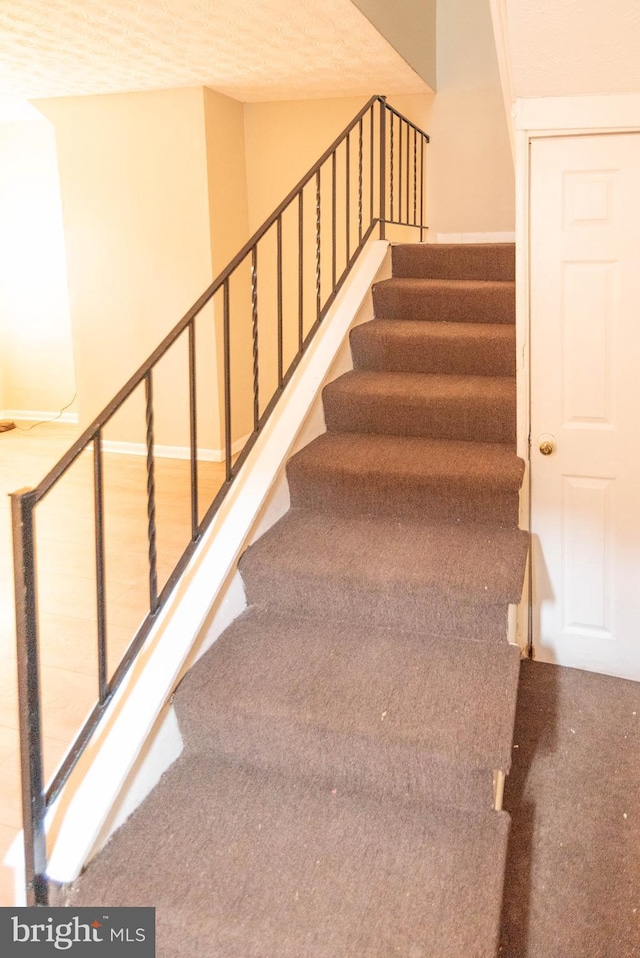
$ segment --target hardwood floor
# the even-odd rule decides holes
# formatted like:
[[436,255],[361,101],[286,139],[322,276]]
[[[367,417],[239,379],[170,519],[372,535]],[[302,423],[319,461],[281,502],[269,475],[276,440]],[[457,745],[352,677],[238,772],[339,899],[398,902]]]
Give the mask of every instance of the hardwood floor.
[[[96,620],[92,452],[85,452],[36,509],[36,542],[45,774],[50,778],[97,698]],[[10,508],[9,492],[38,483],[77,437],[77,426],[57,423],[41,424],[26,432],[29,423],[19,422],[21,428],[0,434],[0,699],[0,863],[21,826],[16,660]],[[148,608],[148,574],[145,458],[131,455],[104,454],[107,633],[107,668],[111,675]],[[190,462],[156,458],[156,483],[158,538],[158,586],[160,590],[188,542],[190,534]],[[199,462],[198,473],[200,518],[224,479],[224,464]],[[0,865],[0,906],[12,904],[12,877],[7,869]]]

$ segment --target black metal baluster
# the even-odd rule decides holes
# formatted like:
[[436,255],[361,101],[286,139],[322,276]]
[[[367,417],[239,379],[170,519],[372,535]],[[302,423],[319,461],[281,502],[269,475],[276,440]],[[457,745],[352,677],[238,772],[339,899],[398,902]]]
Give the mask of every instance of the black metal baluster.
[[[316,313],[322,313],[322,240],[321,167],[332,157],[332,278],[335,287],[341,285],[363,244],[379,221],[382,240],[387,222],[402,220],[403,123],[407,124],[406,224],[419,227],[421,241],[426,230],[426,146],[430,138],[388,107],[383,97],[373,97],[233,259],[36,488],[12,495],[20,724],[27,904],[46,904],[48,899],[45,829],[45,815],[62,790],[158,618],[158,614],[195,552],[200,532],[207,527],[257,436],[254,432],[234,467],[232,460],[232,382],[230,277],[243,281],[246,259],[251,253],[254,398],[254,420],[259,428],[259,333],[258,312],[257,243],[277,223],[278,373],[281,388],[294,370],[284,370],[283,260],[289,242],[295,256],[295,238],[283,235],[282,216],[298,202],[298,329],[300,350],[293,364],[294,368],[304,349],[304,308],[311,305],[311,281],[311,253],[304,262],[304,191],[316,177]],[[98,611],[98,700],[47,789],[43,788],[42,723],[38,653],[38,625],[35,544],[35,507],[91,444],[93,448],[96,584],[96,600]],[[146,458],[149,579],[149,614],[144,618],[117,667],[108,679],[106,596],[105,483],[102,435],[107,422],[144,381],[146,404]],[[187,329],[189,340],[189,377],[192,538],[158,595],[153,368]],[[221,290],[223,295],[224,439],[227,484],[213,498],[200,525],[198,520],[197,397],[196,368],[196,318]],[[346,153],[346,270],[337,278],[337,243],[342,227],[337,227],[338,151],[344,140]],[[350,137],[358,126],[358,247],[351,257],[351,217],[355,218],[356,199],[351,194]],[[370,113],[370,225],[364,229],[364,117]],[[410,224],[410,128],[414,129],[414,223]],[[375,103],[380,102],[379,184],[375,186]],[[399,171],[395,169],[395,115],[399,121],[400,152]],[[417,184],[417,140],[420,135],[420,188]],[[273,397],[263,413],[263,420],[272,412],[277,396]],[[387,109],[392,113],[390,143],[387,125]],[[379,186],[379,219],[373,215]],[[399,187],[398,213],[395,217],[395,187]],[[310,328],[307,343],[316,330]],[[325,303],[333,301],[334,289]]]
[[97,640],[98,662],[98,691],[100,704],[104,703],[108,693],[106,634],[106,601],[104,522],[104,488],[102,442],[102,433],[100,429],[93,438],[95,546],[96,582]]
[[374,107],[372,105],[369,111],[370,129],[370,213],[370,218],[369,225],[373,224],[374,218],[374,150],[375,146],[374,137]]
[[346,222],[346,267],[347,269],[350,261],[350,205],[351,201],[350,186],[350,134],[347,135],[345,143],[346,147],[346,160],[345,164],[346,170],[346,190],[345,194]]
[[409,209],[410,193],[410,128],[408,122],[406,124],[406,134],[407,138],[406,149],[406,221],[407,225],[410,221]]
[[392,223],[394,220],[394,115],[392,112],[390,115],[390,219]]
[[189,323],[188,331],[189,407],[190,437],[190,488],[191,510],[191,538],[195,541],[198,535],[198,472],[197,449],[197,400],[196,365],[195,319]]
[[363,229],[363,122],[361,117],[358,127],[359,133],[358,143],[359,147],[358,164],[358,233],[359,243],[362,243]]
[[416,226],[418,214],[418,132],[414,125],[413,132],[413,225]]
[[257,281],[257,245],[252,248],[251,265],[251,291],[252,313],[252,347],[253,369],[253,409],[254,431],[257,431],[259,427],[259,357],[258,353],[259,349],[258,336],[258,304]]
[[386,231],[385,227],[386,219],[386,103],[383,97],[380,102],[380,127],[379,131],[380,139],[380,158],[379,162],[380,192],[379,206],[380,216],[380,239],[384,241]]
[[337,161],[336,150],[332,154],[332,291],[335,290],[337,281],[337,184],[336,180],[337,168],[336,170]]
[[153,447],[154,443],[154,422],[152,370],[145,375],[146,419],[146,435],[147,499],[148,535],[149,579],[149,605],[152,616],[157,611],[158,603],[157,576],[157,540],[155,490],[155,472]]
[[11,495],[17,650],[17,663],[24,847],[25,877],[27,905],[48,905],[48,894],[45,822],[46,802],[44,793],[38,635],[36,568],[33,503],[26,488]]
[[223,341],[224,363],[224,410],[225,432],[225,451],[226,481],[230,483],[232,476],[232,442],[231,393],[231,358],[230,335],[230,288],[228,277],[223,283]]
[[421,148],[420,171],[420,241],[423,242],[424,226],[424,174],[425,170],[424,159],[424,146],[425,142],[424,137],[421,137]]
[[277,221],[277,326],[278,370],[278,386],[282,389],[283,381],[283,287],[282,264],[282,216],[279,215]]
[[398,161],[398,221],[402,223],[402,208],[403,186],[403,141],[402,130],[403,126],[402,119],[399,118],[398,127],[399,125],[398,136],[398,154],[399,152]]
[[320,322],[321,306],[321,173],[319,169],[316,174],[316,322]]
[[298,356],[302,353],[304,337],[304,299],[303,276],[304,247],[303,242],[303,217],[304,213],[303,204],[303,191],[301,190],[299,194],[298,209],[298,308]]

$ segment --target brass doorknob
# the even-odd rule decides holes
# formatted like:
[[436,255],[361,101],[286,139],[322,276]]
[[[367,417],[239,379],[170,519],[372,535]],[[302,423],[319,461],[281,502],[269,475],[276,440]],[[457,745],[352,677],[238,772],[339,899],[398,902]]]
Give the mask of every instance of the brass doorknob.
[[539,450],[542,455],[547,456],[551,455],[555,450],[555,444],[554,437],[547,435],[539,436]]

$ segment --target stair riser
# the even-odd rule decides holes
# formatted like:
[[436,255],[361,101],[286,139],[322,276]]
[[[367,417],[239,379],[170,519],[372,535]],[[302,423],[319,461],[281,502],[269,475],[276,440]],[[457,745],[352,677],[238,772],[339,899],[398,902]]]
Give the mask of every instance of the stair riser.
[[359,581],[355,587],[343,582],[318,581],[317,577],[304,574],[288,575],[286,582],[278,582],[278,576],[265,569],[261,574],[243,567],[242,562],[240,568],[249,604],[271,608],[279,614],[299,615],[302,608],[305,615],[329,622],[356,621],[361,626],[403,629],[439,635],[444,641],[448,638],[469,639],[481,641],[506,641],[508,604],[486,605],[464,600],[456,596],[437,595],[429,590],[418,591],[394,581],[393,595],[386,595],[378,588]]
[[511,284],[487,289],[463,288],[454,291],[439,286],[421,289],[392,286],[383,283],[373,287],[374,310],[376,317],[393,319],[481,323],[513,324],[515,320],[515,287]]
[[401,397],[388,402],[376,401],[364,395],[350,395],[346,401],[337,389],[326,388],[323,394],[326,426],[329,431],[375,433],[409,436],[507,443],[516,443],[516,426],[515,403],[477,398],[456,400]]
[[464,340],[460,341],[431,338],[408,338],[401,340],[376,336],[363,325],[353,330],[350,339],[354,368],[381,371],[501,376],[515,375],[516,369],[514,343],[506,342]]
[[459,765],[448,765],[419,747],[382,748],[379,741],[369,741],[351,737],[346,738],[318,728],[308,728],[279,716],[260,717],[246,716],[234,726],[226,722],[227,715],[216,716],[217,721],[209,726],[206,739],[200,734],[202,717],[178,710],[179,725],[189,753],[215,757],[250,768],[287,775],[295,767],[300,780],[323,790],[377,795],[381,800],[403,801],[409,796],[414,800],[462,808],[491,810],[492,804],[492,776],[490,770]]
[[494,522],[502,526],[517,526],[519,514],[519,495],[517,491],[499,492],[492,490],[479,490],[475,485],[452,487],[448,485],[419,485],[415,483],[394,481],[384,482],[385,476],[377,476],[368,483],[359,476],[350,480],[344,476],[304,473],[288,467],[287,474],[293,507],[345,516],[357,514],[382,515],[396,515],[424,520],[444,521],[455,520],[478,522]]
[[515,281],[515,247],[511,244],[488,246],[483,244],[462,246],[439,244],[407,245],[392,246],[392,258],[393,276],[400,278],[424,278],[478,280]]

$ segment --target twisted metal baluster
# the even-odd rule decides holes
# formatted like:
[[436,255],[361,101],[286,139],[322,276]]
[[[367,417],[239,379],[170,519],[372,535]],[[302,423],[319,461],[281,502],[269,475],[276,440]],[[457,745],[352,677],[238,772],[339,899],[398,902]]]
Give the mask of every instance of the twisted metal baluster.
[[298,355],[302,354],[304,338],[304,287],[303,283],[304,247],[304,228],[303,230],[304,208],[303,192],[302,189],[298,195]]
[[223,283],[223,343],[224,365],[224,411],[225,433],[225,463],[226,481],[230,482],[233,476],[232,455],[232,427],[231,404],[231,354],[230,331],[230,285],[228,276]]
[[258,344],[258,306],[257,283],[257,245],[252,248],[251,265],[251,291],[252,313],[252,334],[253,342],[252,346],[253,358],[253,391],[254,401],[253,405],[254,423],[254,431],[257,431],[259,427],[259,367]]
[[94,454],[94,506],[96,585],[97,634],[98,658],[98,681],[99,699],[100,705],[104,702],[108,694],[106,631],[106,595],[104,521],[104,482],[102,448],[102,430],[98,429],[93,438]]
[[350,181],[350,134],[346,136],[345,145],[346,152],[345,159],[345,170],[346,174],[345,193],[345,200],[346,206],[345,210],[346,216],[346,268],[349,268],[350,258],[350,214],[351,204]]
[[337,275],[337,161],[336,150],[332,154],[332,291],[336,289]]
[[283,385],[283,287],[282,264],[282,216],[280,215],[277,220],[277,313],[278,335],[278,385],[281,389]]
[[320,322],[321,306],[321,174],[319,169],[316,174],[316,321]]
[[390,119],[390,189],[390,219],[392,223],[394,220],[394,116],[391,112]]
[[188,362],[189,396],[190,448],[190,487],[191,509],[191,537],[194,542],[198,536],[198,471],[197,448],[197,396],[196,373],[196,338],[195,321],[191,320],[188,327]]
[[369,213],[370,211],[369,224],[373,223],[374,217],[374,151],[375,147],[374,132],[374,117],[373,106],[372,106],[369,114],[370,128],[370,173],[369,171],[370,182]]
[[424,232],[424,190],[425,168],[425,159],[424,154],[425,152],[424,137],[421,137],[421,148],[420,171],[420,242],[423,242]]
[[154,455],[153,450],[154,438],[153,384],[151,371],[149,371],[145,378],[146,416],[146,441],[147,453],[146,458],[147,480],[148,551],[149,565],[149,598],[151,615],[156,613],[158,606],[157,573],[156,524],[155,481]]
[[414,139],[413,162],[413,225],[417,225],[417,133],[414,128]]
[[363,228],[363,122],[361,117],[359,124],[359,156],[358,179],[358,213],[359,235],[359,242],[362,242]]

